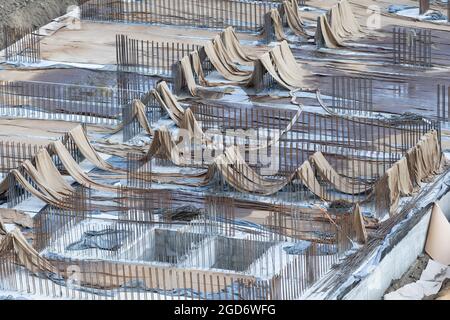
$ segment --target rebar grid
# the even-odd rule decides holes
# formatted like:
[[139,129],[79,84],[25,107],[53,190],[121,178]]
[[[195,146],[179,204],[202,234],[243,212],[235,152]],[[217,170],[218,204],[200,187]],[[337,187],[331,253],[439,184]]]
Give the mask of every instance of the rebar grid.
[[344,76],[332,76],[332,106],[334,110],[346,114],[352,114],[367,115],[371,112],[373,112],[373,80],[369,78],[364,78]]
[[407,65],[421,67],[432,67],[432,33],[431,29],[418,29],[398,27],[394,27],[393,32],[393,64]]
[[[195,104],[190,108],[201,125],[204,132],[212,138],[219,139],[224,148],[231,146],[245,147],[242,152],[247,163],[257,168],[262,164],[261,158],[269,156],[273,150],[279,163],[278,172],[282,174],[288,174],[295,170],[314,153],[318,151],[322,152],[339,173],[352,176],[357,173],[370,179],[381,176],[385,171],[419,141],[424,134],[432,129],[439,130],[438,122],[423,119],[396,122],[392,121],[383,121],[369,118],[361,119],[314,113],[303,111],[289,132],[281,137],[275,148],[267,148],[267,154],[257,154],[256,161],[250,162],[249,152],[244,150],[249,147],[251,136],[260,146],[269,143],[276,133],[285,129],[297,112],[264,107],[252,108],[236,106]],[[356,167],[361,161],[363,166],[353,174],[346,171],[348,167]],[[192,150],[192,157],[197,155]],[[238,133],[240,137],[232,137]],[[197,160],[207,158],[203,156]]]
[[438,84],[437,87],[437,100],[436,117],[437,121],[445,122],[450,120],[450,86],[447,86],[442,84]]
[[111,0],[91,0],[81,5],[81,17],[85,20],[130,23],[137,23],[169,25],[187,26],[197,28],[212,28],[223,29],[229,26],[233,26],[238,32],[259,32],[263,26],[264,22],[263,17],[271,8],[280,5],[271,1],[247,2],[227,0],[144,0],[137,2],[127,2]]
[[[339,216],[333,215],[335,222],[331,223],[317,211],[306,215],[301,209],[280,207],[275,211],[266,213],[266,221],[260,225],[240,224],[232,220],[227,221],[239,234],[246,233],[245,237],[236,238],[226,234],[230,231],[223,228],[217,222],[229,219],[229,213],[220,210],[216,204],[228,205],[231,201],[221,197],[205,199],[205,206],[214,209],[203,216],[199,216],[187,224],[175,221],[170,223],[144,220],[105,219],[81,212],[49,208],[39,214],[35,224],[37,234],[35,244],[40,249],[45,249],[45,255],[60,272],[60,277],[77,266],[76,270],[83,279],[80,283],[85,288],[83,292],[95,287],[102,296],[116,296],[120,290],[128,295],[136,295],[143,299],[144,292],[159,290],[166,292],[164,281],[149,286],[142,272],[126,276],[107,271],[110,265],[130,270],[135,267],[151,269],[155,273],[167,269],[176,274],[179,270],[191,272],[213,273],[221,277],[231,277],[241,278],[241,294],[235,299],[273,298],[296,299],[329,269],[349,247],[349,240],[353,227],[347,215]],[[21,267],[9,274],[26,281],[45,281],[46,277],[35,277]],[[171,282],[174,298],[183,299],[189,286],[180,282]],[[206,292],[220,294],[231,299],[230,293],[224,286],[222,290],[198,290],[202,299],[212,299]],[[309,230],[313,221],[324,226],[314,238],[305,235],[304,230]],[[79,293],[74,287],[67,285],[67,289],[44,292],[49,297],[60,291],[72,296]],[[86,257],[95,258],[95,266],[84,269],[87,263]],[[45,291],[45,284],[27,292],[44,294],[40,291]],[[68,278],[48,284],[66,286]],[[24,287],[14,286],[14,290],[23,291]],[[13,286],[9,281],[3,281],[6,287]],[[137,287],[131,283],[147,284]],[[157,295],[145,299],[162,298]],[[0,272],[2,280],[7,275]],[[107,273],[109,280],[103,280]],[[111,284],[122,283],[118,287]]]
[[168,77],[172,76],[172,65],[181,59],[182,57],[199,48],[198,45],[175,42],[163,42],[147,41],[129,38],[125,35],[116,35],[116,57],[118,69],[122,71],[135,72]]
[[113,89],[106,87],[97,87],[78,85],[62,84],[28,81],[0,81],[0,111],[2,115],[7,116],[38,119],[71,121],[85,123],[111,125],[120,123],[121,119],[121,108],[118,104],[118,100]]
[[[55,165],[61,173],[67,173],[61,161],[52,148],[51,145],[37,147],[33,145],[29,144],[21,146],[28,150],[25,155],[22,153],[16,154],[17,150],[8,148],[4,151],[9,152],[3,156],[7,159],[17,159],[18,156],[24,158],[18,164],[18,166],[11,169],[17,169],[35,189],[39,189],[33,179],[28,174],[24,168],[22,162],[29,159],[34,166],[36,163],[35,157],[37,152],[43,148],[45,148],[51,157]],[[13,208],[25,200],[31,197],[33,195],[19,184],[14,175],[9,170],[6,176],[8,183],[8,188],[6,194],[6,200],[8,208]],[[84,158],[69,133],[66,133],[59,138],[74,160],[78,163],[84,160]],[[68,197],[68,203],[75,203],[74,201],[81,198],[74,196],[76,193]],[[87,202],[89,197],[82,197],[82,203]],[[11,161],[10,163],[7,162],[2,164],[13,166],[15,164]],[[83,126],[84,130],[87,129]],[[37,151],[34,154],[33,151]],[[89,208],[85,210],[91,210]]]
[[0,172],[7,173],[16,168],[19,167],[22,162],[26,160],[31,160],[37,152],[42,146],[27,143],[10,141],[5,141],[1,140],[0,143]]
[[3,31],[5,46],[5,58],[7,62],[22,63],[38,63],[41,58],[40,39],[39,35],[34,32],[33,28],[12,28],[8,26],[4,26]]
[[151,186],[152,176],[152,162],[150,161],[142,162],[142,154],[128,153],[127,156],[127,187],[133,188],[146,189],[150,189],[152,185]]

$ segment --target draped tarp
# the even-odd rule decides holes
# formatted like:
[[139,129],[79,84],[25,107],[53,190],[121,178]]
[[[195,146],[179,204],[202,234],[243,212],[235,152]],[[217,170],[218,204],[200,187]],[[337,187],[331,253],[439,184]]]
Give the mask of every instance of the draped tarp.
[[[187,131],[189,140],[195,139],[198,142],[202,143],[206,143],[208,148],[216,149],[217,147],[203,132],[200,123],[196,119],[191,109],[189,108],[184,111],[184,112],[177,124],[178,124],[179,128]],[[302,112],[302,108],[300,106],[297,112],[288,124],[280,133],[277,138],[278,139],[273,139],[263,145],[259,144],[253,149],[257,150],[257,149],[261,150],[270,146],[277,143],[282,136],[286,133],[290,131],[295,124],[299,118]],[[179,150],[175,148],[176,143],[172,142],[170,143],[167,142],[171,140],[164,138],[162,145],[168,146],[163,149],[172,150]],[[162,152],[164,153],[159,153],[160,157],[162,154],[166,159],[175,161],[179,162],[179,160],[176,156],[173,160],[169,152]],[[155,152],[156,149],[160,148],[159,144],[158,142],[158,147],[150,147],[149,150],[148,156]],[[167,129],[163,129],[168,132],[164,134],[164,136],[170,136]],[[154,139],[156,145],[157,144],[156,140],[160,140],[160,136],[158,139]]]
[[124,126],[129,124],[136,120],[138,121],[138,122],[141,126],[149,135],[153,135],[153,131],[148,121],[146,114],[146,107],[142,101],[138,99],[134,99],[131,103],[131,113],[128,120],[128,123],[123,122],[114,129],[113,132],[118,132],[124,128]]
[[289,178],[280,180],[264,178],[254,171],[245,161],[239,152],[238,148],[233,146],[226,149],[225,152],[214,160],[214,165],[226,182],[234,188],[242,192],[259,193],[257,194],[270,195],[279,191],[291,181],[295,177],[295,173]]
[[390,214],[390,215],[394,215],[397,209],[399,202],[400,198],[399,181],[398,170],[393,169],[389,168],[385,173],[377,182],[374,191],[375,204],[377,212],[386,212]]
[[414,192],[414,188],[411,177],[410,178],[409,171],[407,161],[407,159],[403,157],[393,165],[393,170],[397,171],[398,177],[398,186],[399,194],[402,196],[407,196]]
[[153,131],[148,121],[146,114],[146,107],[140,100],[136,99],[132,101],[132,117],[133,119],[137,119],[138,122],[141,126],[149,135],[153,135]]
[[336,35],[342,39],[348,37],[353,37],[361,35],[361,28],[354,15],[351,8],[350,4],[346,0],[342,0],[335,6],[330,9],[331,28],[335,35]]
[[305,161],[300,167],[301,168],[297,169],[297,173],[298,177],[301,181],[313,194],[317,196],[321,199],[328,201],[330,200],[326,195],[326,194],[317,179],[315,175],[315,173],[311,164],[309,161]]
[[[196,76],[201,86],[214,87],[233,84],[233,83],[225,81],[217,81],[211,82],[207,80],[203,70],[201,58],[200,60],[200,53],[197,51],[192,51],[189,56],[191,58],[185,61],[186,65],[188,60],[191,64],[191,69]],[[205,51],[205,49],[203,48],[199,50],[201,50]],[[240,83],[236,83],[237,86]],[[206,56],[206,51],[205,54]],[[197,90],[199,89],[198,87]]]
[[[49,194],[48,188],[44,188],[47,190],[40,191],[35,188],[17,169],[13,169],[9,173],[21,187],[40,200],[48,204],[50,204],[60,208],[71,209],[71,205],[67,202],[67,198],[62,195],[58,194],[53,190]],[[8,187],[8,182],[9,180],[7,176],[3,181],[7,181],[6,184]],[[7,190],[1,192],[6,192]]]
[[287,39],[283,29],[283,25],[281,17],[278,10],[276,8],[272,8],[270,12],[274,33],[277,41],[282,41]]
[[299,36],[306,37],[308,36],[304,28],[304,24],[298,12],[298,2],[295,0],[291,0],[289,1],[284,1],[283,3],[284,11],[289,28],[293,31],[295,35]]
[[224,78],[237,84],[246,84],[251,77],[252,71],[242,71],[232,62],[227,57],[226,51],[222,50],[224,49],[219,36],[215,40],[215,45],[211,42],[207,42],[204,47],[207,56],[214,67]]
[[180,60],[182,72],[184,80],[185,81],[189,91],[192,96],[197,96],[198,89],[197,86],[193,72],[193,71],[189,56],[185,56]]
[[[347,178],[338,175],[325,159],[318,153],[309,160],[305,161],[296,171],[293,175],[283,179],[275,180],[262,177],[246,164],[236,147],[229,147],[224,154],[215,159],[215,165],[222,176],[227,182],[236,189],[242,192],[252,192],[267,195],[273,194],[279,191],[297,177],[312,193],[324,200],[330,201],[323,187],[318,182],[314,168],[319,172],[322,172],[321,176],[326,177],[329,183],[334,180],[342,180],[342,184],[332,184],[337,190],[346,193],[353,193],[356,187],[359,187],[361,192],[365,192],[371,189],[363,185],[354,184]],[[375,198],[377,207],[381,211],[386,211],[393,214],[397,208],[400,197],[409,195],[414,191],[411,179],[408,173],[408,163],[404,157],[389,168],[383,176],[376,184],[372,191],[367,197],[365,201]],[[427,133],[423,140],[424,142],[413,148],[422,149],[422,145],[430,145],[426,152],[423,152],[423,158],[429,158],[430,164],[434,158],[434,162],[440,163],[440,152],[437,152],[436,143],[437,137],[434,132]],[[439,165],[433,164],[432,169],[427,171],[430,175],[436,171]],[[421,159],[416,160],[420,162],[425,162]],[[335,172],[331,175],[328,173]]]
[[405,156],[398,161],[390,168],[386,172],[383,176],[377,183],[375,187],[375,197],[377,210],[382,211],[388,211],[391,215],[395,214],[401,196],[406,196],[411,194],[414,190],[414,186],[420,186],[421,182],[438,172],[441,165],[441,154],[440,147],[436,131],[434,130],[425,134],[420,140],[417,145],[410,149]]
[[359,24],[354,15],[351,7],[347,0],[342,0],[338,3],[338,7],[340,12],[340,21],[344,30],[346,31],[348,35],[355,36],[359,35],[362,31],[360,24]]
[[200,124],[196,120],[190,108],[184,110],[179,104],[175,96],[171,92],[166,83],[164,82],[159,83],[154,93],[161,106],[165,109],[169,116],[175,123],[178,127],[183,129],[188,130],[191,136],[202,137],[203,133]]
[[102,169],[106,171],[117,172],[124,172],[124,170],[115,167],[110,164],[106,161],[99,155],[91,144],[86,135],[82,127],[78,126],[69,132],[69,135],[83,156],[96,167]]
[[329,21],[327,15],[320,16],[317,21],[316,42],[320,47],[333,48],[344,47],[343,39],[350,37],[360,36],[362,31],[360,26],[353,13],[350,5],[347,0],[343,0],[329,10],[329,14],[331,21]]
[[[181,67],[184,80],[192,96],[197,96],[199,88],[196,83],[194,73],[199,81],[200,85],[205,86],[238,85],[249,87],[257,87],[261,84],[264,73],[269,73],[275,81],[288,90],[294,90],[303,88],[304,83],[302,78],[307,74],[296,61],[288,44],[287,41],[283,41],[280,46],[277,46],[270,51],[261,55],[257,60],[253,61],[253,71],[241,70],[237,64],[233,61],[232,55],[234,55],[224,44],[221,37],[217,36],[213,41],[206,44],[203,49],[206,55],[209,59],[214,67],[228,82],[209,82],[205,77],[203,71],[199,53],[195,51],[181,59]],[[169,116],[172,112],[174,118],[178,121],[179,115],[174,112],[173,108],[167,106]]]
[[27,175],[28,175],[41,191],[45,195],[52,198],[57,202],[63,201],[72,194],[67,192],[56,189],[56,187],[51,184],[52,178],[53,177],[49,177],[49,180],[46,179],[47,177],[37,171],[37,170],[29,160],[25,160],[22,165]]
[[[22,163],[22,169],[29,179],[34,183],[34,187],[30,182],[19,170],[14,169],[9,174],[13,176],[18,185],[19,185],[34,196],[48,204],[54,205],[55,207],[67,209],[73,209],[70,199],[74,196],[73,190],[72,192],[66,188],[59,188],[55,182],[63,179],[59,172],[51,171],[39,172],[28,159]],[[82,185],[86,187],[107,191],[117,191],[116,187],[98,184],[89,179],[74,160],[64,146],[60,141],[56,141],[53,148],[58,155],[62,163],[74,179]],[[118,209],[115,206],[101,205],[94,204],[93,208],[105,212]],[[104,198],[100,200],[108,200],[110,199]]]
[[[200,85],[205,86],[239,85],[248,85],[251,81],[253,74],[252,70],[241,70],[232,58],[233,53],[227,49],[222,41],[222,39],[218,34],[212,41],[205,44],[205,46],[201,49],[214,67],[228,81],[217,81],[211,82],[207,80],[203,71],[200,55],[198,51],[193,51],[188,58],[184,57],[181,62],[182,66],[183,74],[186,78],[185,81],[192,96],[196,96],[198,92],[198,88],[195,82],[194,73],[197,77]],[[196,88],[194,90],[194,83]]]
[[246,76],[248,77],[251,73],[251,71],[245,70],[243,70],[238,67],[239,63],[235,62],[232,56],[233,54],[224,44],[221,36],[217,34],[212,41],[213,45],[218,57],[222,60],[222,61],[235,75],[240,76]]
[[288,90],[292,90],[296,88],[291,86],[280,77],[275,67],[270,53],[268,52],[260,56],[259,60],[261,64],[264,68],[267,73],[280,85]]
[[257,60],[257,58],[247,53],[245,49],[241,45],[236,35],[235,31],[233,27],[228,27],[221,33],[221,37],[224,45],[227,50],[230,57],[234,62],[244,65],[253,65],[253,61]]
[[[183,150],[179,148],[176,141],[174,141],[169,131],[166,127],[162,127],[154,132],[154,136],[146,155],[140,160],[144,163],[154,157],[166,159],[169,159],[177,165],[186,165],[190,163],[190,156],[185,158]],[[74,132],[70,132],[73,141],[85,158],[95,166],[100,169],[111,172],[122,174],[127,174],[127,170],[116,168],[100,157],[90,143],[82,128],[78,127]],[[108,191],[115,190],[116,187],[98,183],[89,178],[81,169],[61,142],[54,142],[58,156],[63,157],[64,165],[72,177],[81,184],[95,189]],[[197,185],[196,181],[184,183],[180,178],[201,180],[204,174],[174,174],[149,172],[147,177],[144,178],[160,183],[173,183],[181,185]],[[188,117],[192,120],[181,120],[187,123],[191,123],[193,128],[199,127],[198,123],[192,123],[193,115],[189,111],[187,116],[183,115],[183,119]],[[198,185],[204,185],[203,181],[199,181]],[[196,134],[196,131],[192,131],[192,135]]]
[[[190,108],[184,110],[179,104],[175,96],[170,91],[165,82],[161,82],[158,86],[155,95],[157,95],[161,98],[160,105],[168,111],[170,117],[178,127],[187,130],[191,138],[203,138],[208,142],[209,140],[205,136],[199,123],[195,118],[195,116]],[[279,133],[279,138],[268,143],[262,146],[258,146],[258,148],[264,148],[276,143],[283,135],[291,130],[299,118],[302,112],[302,108],[300,106],[297,111],[297,112],[285,128]],[[291,66],[295,63],[295,59],[286,42],[281,43],[281,52],[286,61],[290,61]],[[294,71],[299,71],[298,69],[294,69]]]
[[0,258],[5,258],[10,257],[11,259],[11,254],[13,254],[13,262],[18,264],[24,267],[28,270],[34,273],[48,272],[53,273],[57,273],[56,269],[52,265],[52,264],[42,257],[39,254],[27,241],[22,234],[19,229],[15,229],[2,237],[0,243]]
[[[207,135],[203,132],[200,123],[196,120],[195,116],[189,107],[185,111],[179,124],[179,128],[187,131],[189,140],[196,139],[197,142],[205,143],[212,148],[217,148],[211,141]],[[299,107],[295,115],[283,130],[282,129],[276,138],[262,144],[258,143],[257,147],[245,148],[245,150],[250,151],[262,150],[279,142],[282,136],[291,130],[300,117],[303,111],[302,107]],[[164,139],[157,138],[151,143],[159,146],[150,147],[148,154],[153,154],[156,150],[160,148],[160,144],[166,145],[165,149],[170,150],[176,150],[176,144],[179,142],[172,141],[173,139],[168,129],[164,127],[161,131],[164,131]],[[172,160],[168,152],[160,152],[158,156],[164,156],[167,160]],[[167,142],[156,142],[159,140],[165,141]],[[179,161],[179,159],[175,159],[173,160]]]
[[[24,182],[25,177],[21,174],[19,178],[16,174],[16,179],[24,188],[32,193],[39,192],[42,200],[49,199],[54,203],[64,203],[71,194],[65,190],[62,191],[57,189],[54,185],[51,184],[52,178],[49,174],[47,175],[45,173],[41,174],[33,165],[29,160],[25,160],[22,165],[23,170],[34,183],[38,189],[34,189],[34,186],[32,192],[30,189],[31,184]],[[49,176],[48,182],[46,177]]]
[[36,168],[39,173],[44,176],[48,184],[53,188],[57,190],[61,191],[66,194],[70,194],[76,190],[63,178],[47,150],[48,149],[42,149],[35,155]]
[[300,66],[296,61],[291,51],[287,42],[283,41],[280,46],[275,47],[271,52],[272,60],[275,66],[279,76],[285,84],[287,84],[290,90],[301,88],[305,85],[303,79],[305,73]]
[[[185,150],[178,145],[179,141],[175,141],[167,128],[163,126],[156,132],[147,154],[141,161],[148,161],[154,157],[169,160],[178,166],[188,166],[191,162],[191,153],[185,154]],[[152,178],[159,182],[172,183],[180,185],[196,187],[203,186],[209,184],[213,178],[215,173],[215,167],[210,166],[200,173],[166,174],[152,173]],[[190,115],[188,110],[187,114]]]
[[296,61],[291,51],[287,42],[283,41],[280,45],[272,49],[271,51],[264,54],[258,59],[267,73],[280,85],[290,91],[303,88],[304,83],[303,79],[306,74],[301,67]]
[[202,139],[206,140],[206,138],[202,130],[202,128],[198,121],[196,119],[191,109],[187,108],[185,112],[182,120],[179,125],[179,128],[187,131],[191,139],[193,138],[198,140]]
[[334,33],[329,23],[328,19],[326,15],[320,15],[317,20],[317,25],[315,37],[316,44],[320,47],[332,48],[336,48],[343,47],[342,38],[338,35]]
[[435,173],[439,170],[441,163],[441,151],[437,131],[433,130],[425,134],[420,140],[416,146],[407,151],[406,158],[408,163],[409,173],[411,177],[413,185],[417,186],[423,181],[431,175]]
[[[146,116],[146,106],[142,101],[138,99],[134,99],[131,103],[131,113],[129,116],[128,122],[126,124],[125,120],[121,123],[113,128],[108,128],[106,131],[110,133],[116,133],[123,130],[124,126],[129,124],[136,120],[141,126],[150,136],[153,132]],[[143,101],[148,100],[144,96]]]
[[316,169],[318,174],[337,190],[340,192],[348,194],[359,194],[370,191],[373,187],[364,183],[357,182],[350,178],[338,174],[335,170],[325,158],[321,152],[317,152],[311,156],[309,160],[314,166]]
[[251,86],[255,83],[254,78],[254,73],[247,77],[234,76],[228,72],[227,68],[223,65],[222,61],[218,58],[214,48],[210,48],[206,49],[213,61],[211,62],[216,69],[227,81],[222,82],[218,81],[211,82],[206,79],[201,63],[199,55],[197,51],[192,52],[189,56],[186,56],[181,59],[182,74],[191,96],[197,96],[201,87],[197,85],[194,75],[196,75],[201,86],[213,87],[227,85],[240,85]]
[[[152,143],[147,153],[141,160],[143,163],[150,160],[154,157],[169,159],[178,165],[184,165],[189,162],[183,156],[182,150],[178,148],[177,144],[173,140],[167,128],[163,127],[155,132]],[[88,176],[75,161],[65,147],[58,140],[54,144],[55,152],[59,157],[63,165],[72,177],[80,184],[88,188],[104,191],[117,191],[119,187],[114,186],[97,182]],[[138,176],[148,181],[160,183],[168,183],[195,187],[204,185],[210,181],[208,177],[208,169],[200,173],[169,173],[143,172]],[[125,178],[133,173],[126,170],[115,169],[111,172],[121,173],[121,178]],[[108,168],[98,167],[109,172]]]
[[[351,180],[337,174],[323,156],[319,153],[314,155],[289,176],[278,179],[270,179],[257,174],[244,160],[237,147],[230,147],[221,155],[215,158],[212,164],[204,172],[193,174],[156,174],[149,177],[153,180],[160,179],[164,182],[192,186],[203,186],[211,182],[218,172],[225,181],[239,191],[270,195],[279,191],[294,179],[298,179],[314,194],[324,200],[330,201],[324,187],[320,185],[316,177],[316,172],[339,191],[346,193],[353,193],[356,188]],[[395,163],[376,184],[370,195],[363,202],[375,198],[378,212],[388,211],[391,215],[395,213],[400,197],[410,195],[413,191],[417,177],[408,174],[419,170],[422,180],[437,172],[440,166],[441,156],[437,132],[433,131],[424,135],[420,142],[408,152],[409,158],[404,157]],[[37,170],[30,161],[24,161],[24,170],[40,190],[36,189],[17,169],[10,172],[19,184],[33,195],[45,202],[63,208],[71,206],[66,202],[71,188],[63,182],[55,167],[49,163],[51,157],[43,151],[39,155],[39,164]],[[156,132],[148,154],[152,156],[170,159],[176,164],[185,165],[190,163],[190,155],[185,155],[167,129],[163,127]],[[84,173],[61,142],[56,140],[53,145],[54,151],[58,156],[64,167],[75,180],[84,186],[91,188],[108,191],[115,191],[115,187],[97,183]],[[190,122],[190,130],[195,132],[196,123]],[[196,120],[188,108],[188,119]],[[180,177],[183,181],[172,181]],[[335,183],[336,179],[345,182]],[[361,192],[366,190],[356,184],[360,188]],[[6,182],[5,191],[9,188]],[[96,158],[92,154],[89,158]],[[2,184],[9,180],[6,178]]]
[[[24,165],[26,172],[32,179],[41,191],[36,190],[19,172],[14,172],[18,182],[27,190],[41,200],[59,207],[65,207],[67,198],[70,194],[71,188],[60,184],[63,179],[59,172],[52,170],[46,170],[42,172],[38,172],[30,162],[25,162]],[[97,182],[88,176],[76,162],[65,147],[60,141],[55,141],[51,147],[61,162],[63,166],[72,178],[84,187],[102,191],[112,192],[116,192],[119,187],[107,184]],[[169,183],[195,187],[204,185],[210,182],[213,171],[207,169],[199,173],[158,173],[150,172],[139,175],[146,180],[161,183]],[[179,165],[184,165],[189,162],[183,156],[183,152],[172,139],[169,132],[163,128],[155,132],[154,141],[151,145],[148,154],[149,159],[153,156],[170,159]],[[122,173],[122,177],[126,178],[127,170],[118,171],[117,169],[113,171]],[[51,163],[46,163],[45,168],[51,167]],[[98,207],[105,210],[105,206]],[[43,154],[48,152],[44,149]]]
[[228,147],[224,153],[215,159],[214,164],[217,169],[226,182],[238,190],[242,192],[258,193],[264,195],[271,195],[280,191],[295,179],[299,179],[301,183],[307,187],[313,194],[324,200],[330,200],[316,178],[314,170],[311,164],[307,159],[297,170],[287,177],[276,179],[271,179],[263,177],[253,170],[244,160],[237,147]]
[[0,208],[0,220],[4,221],[3,222],[3,223],[12,224],[16,225],[22,228],[33,228],[34,224],[33,222],[33,218],[24,212],[18,210],[6,208]]
[[2,241],[3,237],[7,235],[7,230],[5,226],[1,217],[0,218],[0,242]]
[[[144,162],[154,158],[158,158],[172,161],[176,166],[188,166],[191,162],[191,156],[189,148],[186,155],[185,150],[180,146],[182,142],[181,140],[175,140],[168,128],[163,125],[159,130],[155,132],[155,135],[146,155],[140,160]],[[193,138],[195,134],[199,135],[203,135],[203,132],[198,127],[198,123],[192,121],[195,119],[189,109],[187,109],[187,117],[182,121],[181,125],[186,126],[186,130],[192,130],[192,133],[189,133],[189,138]],[[186,142],[190,145],[190,142]]]
[[337,5],[331,8],[329,12],[330,14],[330,24],[332,32],[337,36],[341,38],[345,38],[348,34],[344,29],[341,19],[340,7],[341,6]]
[[60,141],[55,141],[53,144],[54,151],[58,156],[62,164],[71,177],[77,182],[81,185],[87,188],[91,188],[95,190],[108,191],[117,191],[117,187],[110,185],[99,183],[90,178],[82,169],[74,159],[65,147]]
[[298,19],[300,24],[303,25],[304,25],[304,23],[301,18],[299,12],[298,8],[299,8],[298,0],[287,0],[283,2],[285,2],[289,4],[291,9],[292,9],[292,13],[295,18]]
[[190,158],[184,158],[183,153],[177,146],[177,142],[173,139],[171,134],[169,130],[164,126],[155,132],[154,138],[150,146],[147,155],[141,160],[147,161],[154,157],[164,159],[171,160],[174,164],[179,165],[186,165],[186,163],[189,163]]
[[365,226],[363,217],[359,204],[355,204],[353,211],[353,229],[355,234],[355,238],[358,243],[361,244],[365,244],[367,241],[368,235],[367,237],[367,232]]
[[183,119],[184,111],[183,107],[179,104],[175,96],[171,92],[166,82],[162,81],[162,82],[158,83],[157,87],[152,92],[154,96],[160,105],[168,114],[171,119],[178,125],[181,121]]
[[450,265],[450,224],[447,218],[438,204],[434,203],[432,210],[425,247],[425,252],[434,260],[445,265]]

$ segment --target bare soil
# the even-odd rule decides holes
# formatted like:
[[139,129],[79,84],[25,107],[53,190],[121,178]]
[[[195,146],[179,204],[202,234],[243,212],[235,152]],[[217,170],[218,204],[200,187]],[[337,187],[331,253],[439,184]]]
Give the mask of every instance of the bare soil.
[[385,294],[395,291],[404,286],[411,283],[415,282],[419,280],[422,273],[426,267],[430,258],[427,254],[423,254],[418,257],[416,261],[400,279],[393,280],[390,286],[386,291]]
[[[0,0],[0,30],[2,30],[3,26],[18,27],[33,27],[35,28],[40,27],[48,23],[53,19],[66,13],[69,6],[76,4],[77,0]],[[3,48],[4,44],[3,39],[3,32],[0,32],[0,48]]]

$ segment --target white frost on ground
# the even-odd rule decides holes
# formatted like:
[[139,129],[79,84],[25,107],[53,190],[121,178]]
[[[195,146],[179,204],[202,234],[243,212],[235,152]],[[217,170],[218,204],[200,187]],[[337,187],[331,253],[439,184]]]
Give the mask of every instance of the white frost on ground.
[[422,21],[427,21],[437,23],[447,23],[447,19],[435,20],[430,20],[430,16],[429,16],[433,11],[434,10],[430,10],[425,13],[426,14],[421,15],[420,13],[420,9],[418,8],[411,8],[409,9],[401,10],[395,13],[398,15],[415,19]]
[[57,69],[64,68],[74,68],[94,70],[114,71],[116,68],[112,66],[95,64],[81,63],[63,62],[47,60],[41,60],[37,63],[28,63],[24,62],[16,63],[8,62],[6,63],[15,66],[19,68],[30,69],[44,69],[53,68]]

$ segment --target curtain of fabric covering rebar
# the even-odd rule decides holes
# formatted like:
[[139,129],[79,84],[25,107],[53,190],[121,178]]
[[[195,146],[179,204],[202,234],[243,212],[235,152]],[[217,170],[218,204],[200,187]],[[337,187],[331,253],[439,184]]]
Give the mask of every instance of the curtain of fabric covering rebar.
[[152,93],[160,105],[168,114],[170,118],[174,121],[177,126],[179,126],[181,121],[182,121],[183,117],[185,111],[178,102],[175,96],[171,92],[165,81],[163,81],[157,84],[156,89],[152,91]]
[[224,45],[233,61],[245,65],[253,65],[253,63],[257,58],[247,53],[245,49],[241,45],[238,39],[233,27],[227,27],[224,32],[221,33],[222,40]]
[[288,24],[290,29],[294,32],[295,35],[303,37],[307,37],[308,36],[304,28],[304,24],[298,12],[298,4],[296,0],[292,0],[288,1],[284,1],[283,3],[284,13],[286,17],[286,20]]
[[[250,87],[258,87],[262,80],[261,75],[267,72],[278,83],[283,87],[289,90],[294,90],[303,88],[304,84],[304,78],[308,73],[297,63],[287,42],[283,40],[280,45],[265,53],[255,60],[247,57],[246,59],[236,58],[237,56],[241,57],[239,46],[234,45],[226,46],[222,39],[229,38],[229,43],[237,43],[231,29],[226,33],[224,32],[222,36],[218,36],[201,48],[209,59],[214,67],[228,82],[212,82],[207,80],[203,72],[199,51],[194,51],[188,56],[183,57],[180,62],[181,69],[184,81],[193,97],[198,95],[198,87],[194,75],[195,73],[201,86],[209,86],[236,85]],[[253,60],[253,71],[243,70],[240,69],[235,59],[247,63]],[[265,70],[259,70],[260,66]]]
[[[248,192],[269,195],[279,191],[295,178],[299,178],[302,183],[313,193],[322,199],[329,200],[317,180],[313,167],[318,171],[319,175],[341,192],[351,194],[367,192],[371,187],[356,183],[345,177],[340,176],[330,165],[320,152],[315,154],[286,179],[268,179],[259,175],[246,164],[237,147],[230,147],[221,155],[215,158],[213,164],[201,174],[189,176],[198,179],[188,185],[199,186],[207,184],[214,176],[215,172],[219,172],[230,185],[242,192]],[[400,196],[410,195],[418,184],[439,171],[441,163],[441,153],[436,130],[425,134],[415,147],[408,150],[407,154],[393,165],[376,184],[367,200],[375,198],[377,209],[394,214],[397,207]],[[46,151],[42,151],[37,157],[37,169],[28,161],[24,161],[24,169],[42,191],[36,190],[18,170],[11,171],[18,183],[33,195],[45,202],[62,208],[70,206],[64,202],[72,190],[63,180]],[[178,150],[178,146],[167,129],[157,130],[149,151],[150,155],[172,160],[176,164],[182,165],[188,163],[191,159],[185,159],[182,151]],[[114,191],[115,187],[97,183],[88,177],[81,169],[61,142],[57,141],[53,143],[55,151],[70,174],[75,180],[86,187],[108,191]],[[82,146],[87,159],[105,170],[112,168],[97,159],[101,158],[93,149],[82,130],[77,129],[72,138],[78,146]],[[195,122],[192,112],[188,109],[186,120],[180,124],[192,132],[192,138],[200,138],[203,134],[199,126]],[[1,188],[4,193],[8,190],[7,178],[1,182]]]
[[440,170],[442,163],[442,156],[438,139],[437,131],[433,130],[425,134],[421,139],[416,146],[407,151],[406,156],[399,160],[390,168],[386,172],[382,178],[377,183],[375,187],[374,193],[376,204],[377,212],[387,212],[394,216],[398,206],[400,196],[410,195],[416,187],[419,187],[421,182],[435,174]]
[[345,0],[344,0],[333,6],[329,11],[331,22],[328,20],[328,16],[325,14],[318,17],[317,23],[316,36],[315,34],[316,43],[319,47],[334,48],[344,47],[343,39],[350,37],[357,37],[362,35],[362,30],[352,11],[350,4]]
[[283,29],[283,25],[281,17],[278,10],[276,9],[272,9],[270,13],[271,18],[274,32],[277,41],[283,41],[287,39]]
[[315,36],[315,40],[318,47],[322,47],[334,49],[341,47],[344,47],[342,40],[338,35],[334,33],[329,23],[328,19],[326,15],[320,15],[317,20],[317,27]]
[[16,228],[10,232],[2,231],[0,229],[0,257],[11,256],[11,252],[15,263],[16,263],[24,267],[31,272],[36,274],[47,273],[47,272],[55,274],[57,271],[49,261],[39,255],[39,254],[26,240],[20,230]]

